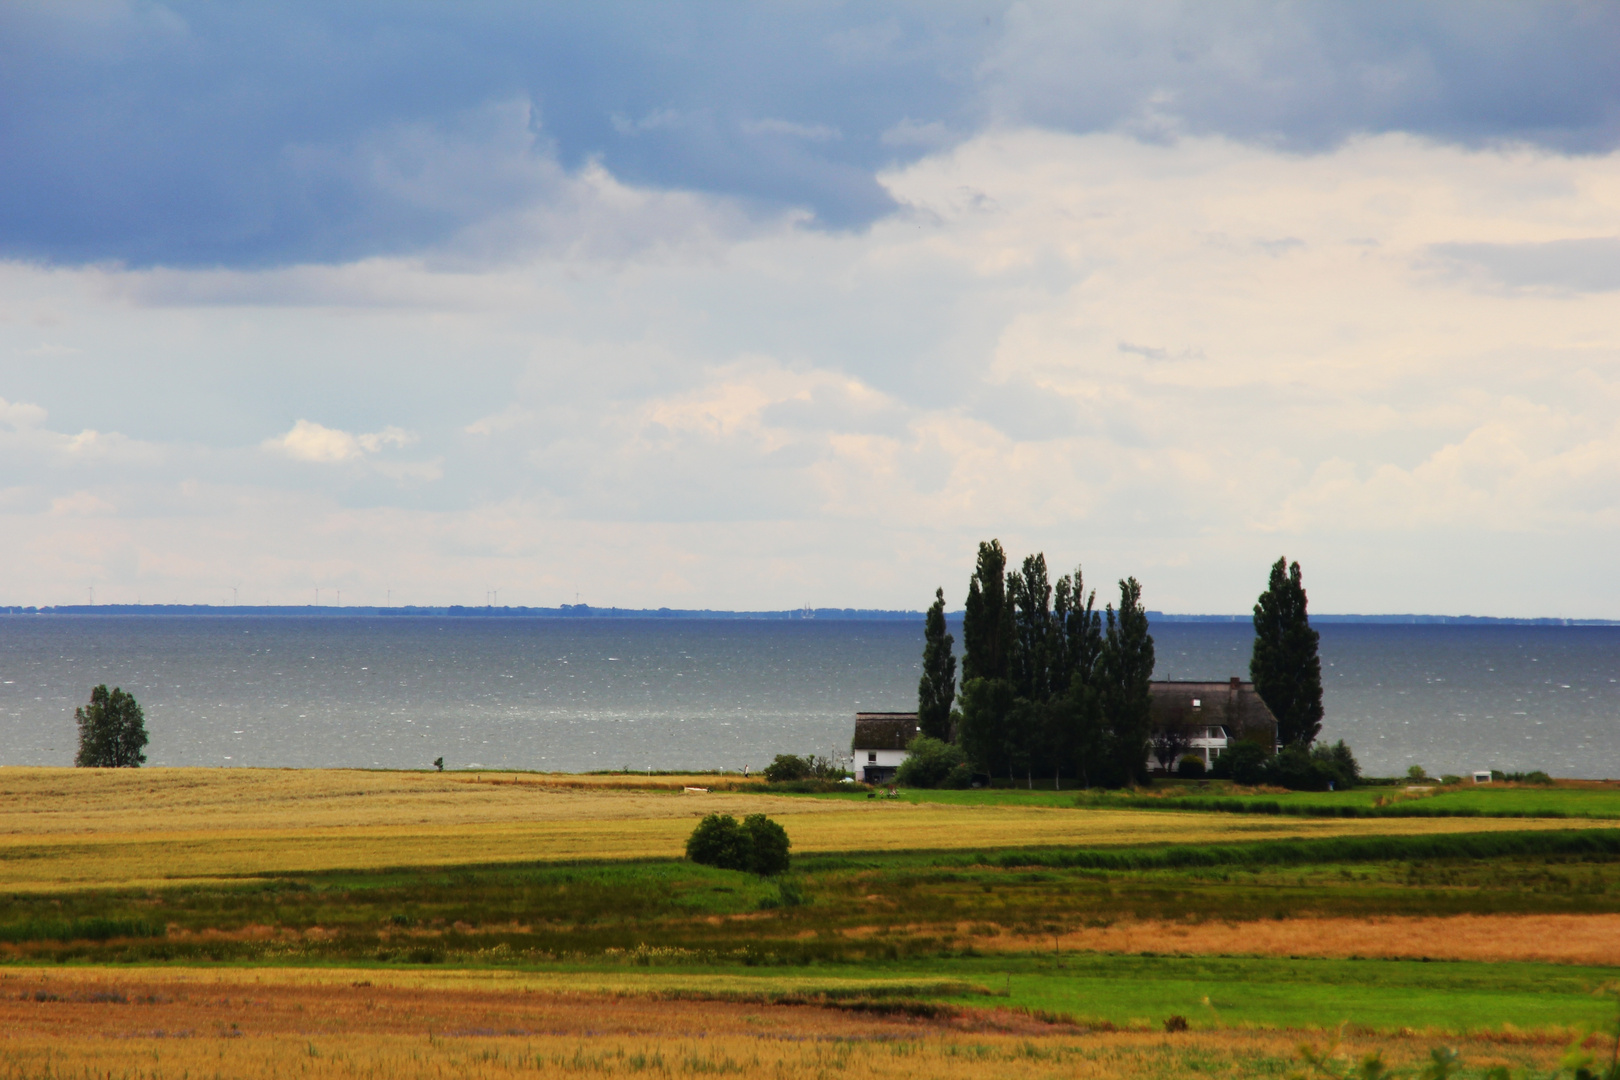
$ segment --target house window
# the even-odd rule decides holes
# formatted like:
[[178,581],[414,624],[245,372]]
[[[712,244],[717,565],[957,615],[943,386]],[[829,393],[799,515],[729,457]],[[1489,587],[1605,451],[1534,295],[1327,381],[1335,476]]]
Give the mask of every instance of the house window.
[[1195,698],[1192,701],[1192,706],[1195,708],[1201,708],[1201,699]]
[[877,760],[877,756],[875,752],[869,752],[867,760],[869,764],[875,764]]

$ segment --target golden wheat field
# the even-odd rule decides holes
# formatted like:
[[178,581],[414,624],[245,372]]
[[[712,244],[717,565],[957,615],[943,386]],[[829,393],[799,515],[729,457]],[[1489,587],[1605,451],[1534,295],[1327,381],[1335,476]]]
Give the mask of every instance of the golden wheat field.
[[1606,826],[1610,823],[1511,819],[1269,819],[1231,815],[1005,806],[957,806],[873,800],[825,800],[740,792],[694,792],[627,789],[621,781],[602,785],[554,784],[547,777],[328,770],[164,769],[119,770],[0,768],[0,888],[18,891],[183,883],[259,873],[548,861],[678,857],[696,818],[708,813],[768,813],[785,826],[797,852],[1007,848],[1025,846],[1235,842],[1286,838]]
[[[661,999],[513,988],[414,986],[362,978],[291,981],[264,972],[136,973],[12,971],[0,978],[0,1078],[122,1077],[131,1080],[186,1080],[199,1077],[499,1078],[520,1075],[598,1076],[725,1075],[782,1077],[870,1076],[900,1080],[990,1076],[1016,1078],[1233,1077],[1283,1074],[1298,1064],[1299,1034],[1253,1031],[1098,1031],[1013,1010],[832,1003]],[[1545,1069],[1559,1057],[1562,1039],[1485,1033],[1453,1044],[1470,1068]],[[1437,1038],[1351,1035],[1338,1048],[1347,1061],[1378,1051],[1387,1064],[1402,1066],[1425,1059]],[[1335,1036],[1321,1032],[1302,1036],[1325,1047]]]

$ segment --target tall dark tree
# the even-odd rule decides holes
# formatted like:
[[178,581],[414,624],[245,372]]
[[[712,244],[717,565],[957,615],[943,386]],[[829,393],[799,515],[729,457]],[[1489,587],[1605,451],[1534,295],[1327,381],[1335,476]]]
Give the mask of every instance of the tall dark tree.
[[1100,662],[1100,692],[1108,742],[1108,758],[1116,782],[1130,782],[1145,778],[1151,728],[1150,684],[1155,663],[1154,643],[1149,630],[1148,617],[1140,602],[1141,587],[1134,577],[1120,582],[1120,605],[1117,614],[1111,604],[1106,609],[1106,628]]
[[110,691],[104,683],[92,689],[89,705],[75,710],[75,718],[78,726],[79,746],[74,765],[84,767],[136,767],[145,762],[144,748],[148,742],[143,711],[134,697],[117,688]]
[[1320,732],[1323,713],[1319,635],[1308,623],[1307,598],[1298,561],[1290,565],[1281,557],[1271,568],[1268,588],[1259,597],[1253,612],[1255,638],[1249,671],[1256,690],[1278,720],[1278,744],[1285,746],[1296,743],[1309,746]]
[[1008,575],[1006,595],[1011,609],[1012,634],[1010,639],[1009,676],[1019,697],[1031,702],[1044,702],[1052,695],[1051,672],[1055,631],[1051,606],[1052,594],[1044,553],[1038,553],[1025,558],[1021,570]]
[[1056,625],[1052,679],[1054,696],[1066,694],[1073,683],[1078,682],[1086,686],[1091,685],[1103,642],[1102,618],[1095,608],[1095,591],[1085,594],[1083,573],[1078,566],[1072,576],[1066,574],[1057,581],[1054,592],[1053,618]]
[[964,652],[962,669],[963,683],[976,678],[1007,678],[1012,621],[1005,588],[1006,555],[997,539],[979,544],[976,568],[971,578],[964,612],[963,631]]
[[1011,775],[1014,764],[1009,750],[1008,733],[1011,715],[1017,704],[1010,681],[1003,678],[977,678],[964,681],[960,699],[960,729],[957,740],[976,768],[995,776]]
[[925,625],[925,642],[923,654],[923,673],[919,684],[918,718],[921,734],[943,741],[951,739],[951,714],[956,692],[956,660],[952,650],[954,639],[947,631],[943,590],[938,588],[935,601],[927,613]]

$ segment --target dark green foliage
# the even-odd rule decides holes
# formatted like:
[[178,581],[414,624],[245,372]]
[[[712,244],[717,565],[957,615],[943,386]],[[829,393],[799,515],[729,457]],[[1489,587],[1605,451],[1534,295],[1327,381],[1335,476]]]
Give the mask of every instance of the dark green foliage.
[[1297,791],[1327,791],[1334,776],[1320,767],[1309,749],[1302,743],[1289,743],[1267,763],[1265,771],[1265,782]]
[[956,660],[952,652],[954,637],[947,632],[943,589],[937,589],[935,603],[927,611],[922,673],[918,693],[918,720],[921,733],[935,739],[948,741],[951,737],[951,717],[956,691]]
[[1297,865],[1407,860],[1484,859],[1523,856],[1620,856],[1620,830],[1593,829],[1564,832],[1539,831],[1281,840],[1239,845],[1190,845],[1141,849],[1007,852],[994,861],[1002,867],[1040,866],[1124,870],[1231,865]]
[[750,853],[746,869],[761,876],[775,876],[786,872],[790,865],[789,851],[791,843],[783,827],[762,814],[752,814],[743,819],[742,828],[749,838]]
[[433,764],[436,770],[442,772],[444,768],[444,758],[441,756],[434,759]]
[[1013,623],[1011,609],[1007,601],[1005,576],[1006,556],[997,539],[979,544],[976,568],[971,578],[964,612],[962,673],[964,685],[972,679],[998,679],[1007,677]]
[[1202,779],[1206,773],[1206,767],[1203,759],[1200,755],[1189,754],[1181,758],[1177,770],[1177,775],[1184,779]]
[[1115,783],[1128,783],[1144,779],[1151,727],[1149,686],[1155,663],[1154,642],[1148,630],[1148,618],[1140,603],[1141,587],[1133,577],[1120,582],[1120,607],[1117,614],[1110,604],[1105,613],[1106,628],[1100,660],[1098,686],[1105,724],[1105,755],[1110,779]]
[[918,735],[907,746],[908,757],[900,766],[895,779],[900,785],[916,788],[934,788],[946,786],[954,771],[966,766],[968,756],[960,747],[926,735]]
[[811,778],[812,770],[810,763],[803,758],[796,755],[777,755],[764,771],[764,775],[769,782],[776,783],[805,780]]
[[1267,756],[1263,748],[1253,743],[1241,742],[1231,746],[1215,763],[1211,775],[1245,784],[1266,783],[1298,791],[1349,790],[1360,782],[1360,768],[1347,744],[1341,740],[1332,746],[1320,745],[1309,747],[1300,743],[1287,744],[1274,756]]
[[1317,765],[1333,777],[1335,790],[1344,790],[1355,787],[1360,783],[1361,771],[1359,764],[1355,759],[1350,747],[1341,740],[1331,746],[1319,745],[1312,746],[1312,756]]
[[1021,571],[1007,575],[1006,592],[1011,611],[1012,633],[1009,643],[1008,674],[1017,696],[1029,702],[1044,702],[1052,696],[1053,673],[1058,632],[1051,611],[1051,590],[1044,554],[1038,553],[1025,558]]
[[1095,591],[1086,594],[1081,568],[1077,567],[1072,575],[1065,575],[1056,582],[1054,590],[1053,617],[1059,629],[1052,678],[1054,695],[1067,694],[1076,687],[1090,687],[1094,681],[1095,671],[1103,646],[1102,616],[1095,609]]
[[1509,782],[1518,782],[1549,786],[1553,784],[1552,778],[1542,770],[1534,770],[1527,773],[1508,773],[1502,778]]
[[780,874],[788,869],[790,842],[783,828],[762,814],[748,815],[740,824],[730,815],[710,814],[701,821],[687,841],[686,854],[690,861],[723,869],[747,871],[764,876]]
[[786,784],[806,781],[835,782],[845,775],[830,759],[823,756],[813,755],[802,757],[795,755],[777,755],[765,769],[763,775],[771,784]]
[[1180,724],[1172,722],[1153,732],[1151,743],[1153,756],[1159,763],[1161,768],[1168,772],[1175,763],[1179,761],[1190,745],[1191,739],[1191,730]]
[[15,943],[50,941],[62,942],[85,941],[103,942],[121,938],[155,938],[164,936],[166,928],[162,922],[135,918],[90,917],[70,920],[34,920],[8,925],[0,925],[0,942]]
[[997,775],[1008,775],[1009,765],[1007,735],[1007,723],[1015,704],[1012,684],[1005,678],[974,678],[965,682],[961,693],[959,743],[971,761],[987,772]]
[[1289,566],[1283,557],[1272,566],[1268,588],[1258,599],[1252,615],[1256,633],[1249,671],[1256,690],[1278,720],[1278,744],[1311,743],[1320,732],[1323,713],[1319,634],[1309,626],[1306,595],[1298,562]]
[[686,857],[694,862],[724,869],[742,870],[746,868],[749,860],[749,839],[733,816],[711,813],[702,819],[689,838],[686,845]]
[[1087,594],[1080,569],[1051,583],[1044,553],[1027,556],[1019,569],[1006,573],[1007,557],[997,540],[982,543],[969,588],[964,625],[963,681],[954,735],[977,768],[995,777],[1033,785],[1033,777],[1051,778],[1055,786],[1068,776],[1085,784],[1130,782],[1140,768],[1120,768],[1123,758],[1103,713],[1106,699],[1100,687],[1104,635],[1102,614],[1095,609],[1095,592]]
[[1252,742],[1240,741],[1229,746],[1213,763],[1210,774],[1214,778],[1231,780],[1240,784],[1251,785],[1263,782],[1266,775],[1266,766],[1270,756],[1265,748]]
[[110,691],[103,683],[92,690],[89,705],[75,710],[79,743],[74,765],[84,767],[136,767],[145,762],[144,748],[149,741],[144,725],[144,713],[134,697],[117,688]]

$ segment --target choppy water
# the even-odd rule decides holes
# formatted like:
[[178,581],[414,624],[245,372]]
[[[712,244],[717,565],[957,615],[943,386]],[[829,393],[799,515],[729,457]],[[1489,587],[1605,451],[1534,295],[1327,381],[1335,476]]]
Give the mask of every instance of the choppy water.
[[[0,619],[0,764],[68,764],[74,752],[73,710],[99,681],[135,692],[147,712],[150,763],[173,765],[422,767],[441,754],[449,765],[551,769],[760,767],[776,752],[846,752],[854,711],[914,708],[921,644],[921,622],[323,618],[22,616]],[[1371,773],[1396,773],[1417,762],[1436,773],[1490,767],[1584,777],[1620,777],[1620,628],[1323,625],[1327,738],[1346,738]],[[1246,673],[1251,633],[1245,625],[1157,623],[1158,678],[1222,678]]]

